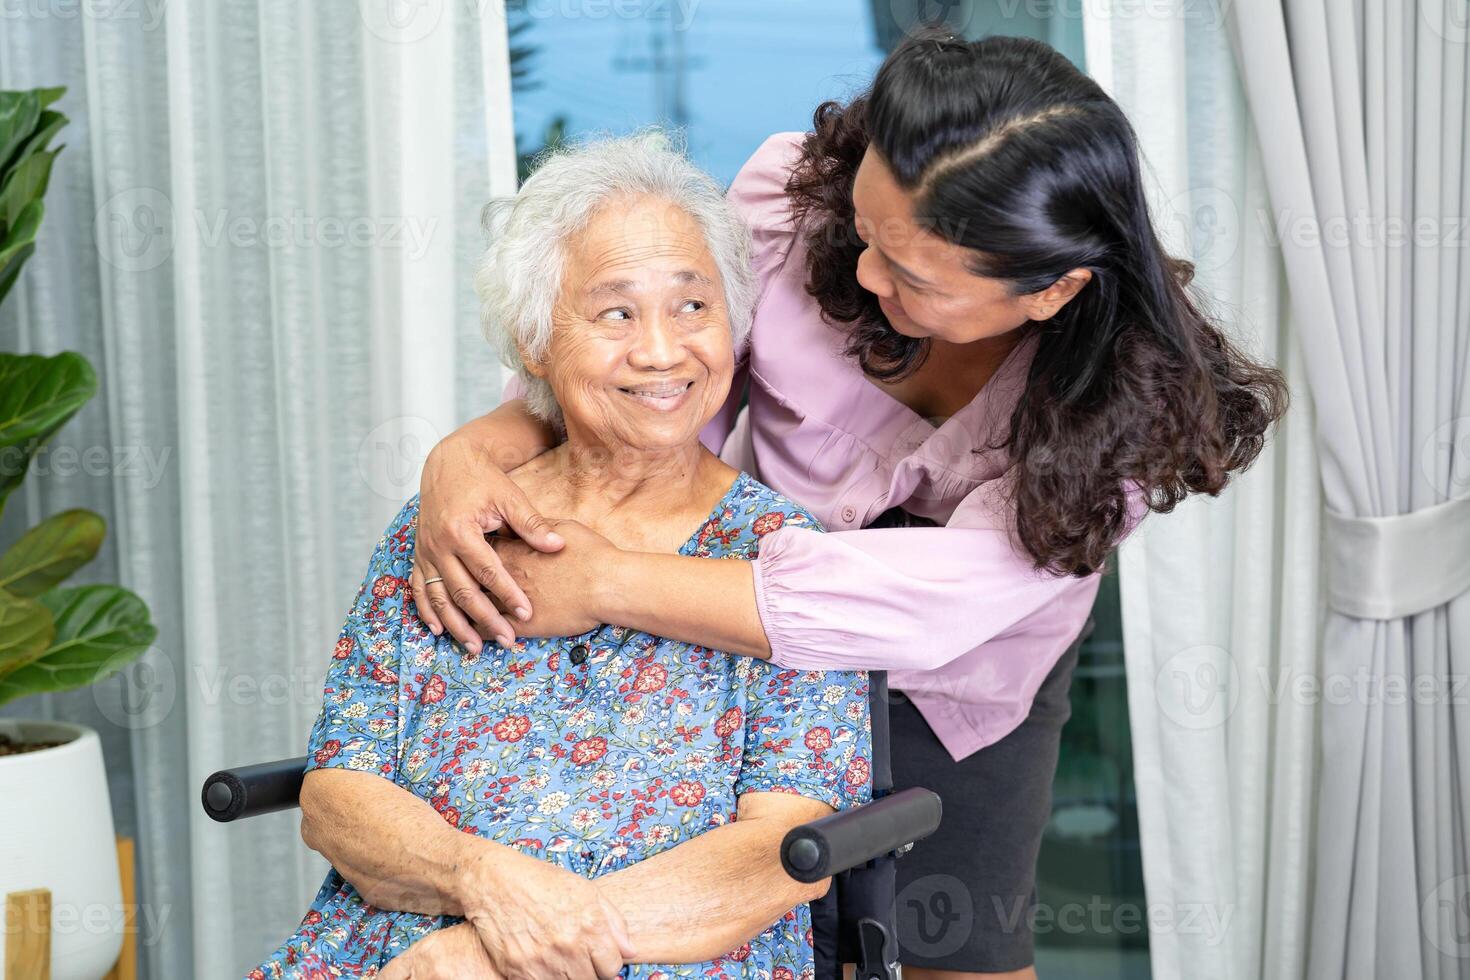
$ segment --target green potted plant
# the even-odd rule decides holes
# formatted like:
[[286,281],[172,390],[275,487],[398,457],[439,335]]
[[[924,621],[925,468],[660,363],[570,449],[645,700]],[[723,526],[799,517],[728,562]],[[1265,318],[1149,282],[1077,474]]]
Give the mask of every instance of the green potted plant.
[[[94,980],[111,968],[121,945],[121,897],[107,784],[99,737],[93,729],[66,723],[0,719],[0,896],[38,889],[50,891],[53,921],[84,922],[85,928],[50,929],[53,980]],[[105,535],[104,519],[91,511],[76,509],[54,514],[0,548],[0,705],[30,695],[75,689],[103,679],[140,655],[156,637],[146,604],[135,594],[116,585],[63,586],[65,579],[95,557]],[[50,106],[63,94],[61,88],[0,93],[0,302],[5,298],[33,250],[44,211],[42,200],[57,150],[48,145],[68,120]],[[36,453],[97,391],[97,378],[89,362],[79,354],[66,352],[51,357],[0,352],[0,512],[22,482]]]

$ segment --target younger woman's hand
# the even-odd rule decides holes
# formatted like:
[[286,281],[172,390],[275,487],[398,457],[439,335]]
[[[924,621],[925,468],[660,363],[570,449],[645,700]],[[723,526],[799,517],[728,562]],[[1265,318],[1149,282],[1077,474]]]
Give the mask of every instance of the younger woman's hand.
[[492,545],[503,567],[530,599],[532,612],[530,617],[517,616],[513,610],[504,610],[518,637],[554,637],[573,636],[593,629],[605,622],[599,600],[604,591],[612,567],[625,553],[598,532],[575,520],[553,520],[548,524],[565,542],[565,547],[555,553],[545,553],[513,538],[492,538]]
[[431,450],[422,477],[414,566],[410,581],[419,616],[437,636],[446,630],[466,648],[478,653],[484,640],[494,638],[508,645],[514,641],[514,630],[501,610],[534,612],[535,606],[513,579],[485,538],[487,534],[506,526],[533,549],[554,553],[564,544],[515,483],[481,453],[452,435]]

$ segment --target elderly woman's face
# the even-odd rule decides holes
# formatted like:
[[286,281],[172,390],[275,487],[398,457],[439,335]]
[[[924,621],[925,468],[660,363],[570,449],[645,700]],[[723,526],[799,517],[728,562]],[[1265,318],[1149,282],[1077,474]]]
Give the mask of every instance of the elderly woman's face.
[[569,246],[562,291],[553,314],[554,329],[547,357],[540,365],[561,407],[570,436],[580,433],[601,443],[645,450],[675,448],[692,443],[726,398],[733,373],[733,350],[721,279],[700,227],[685,211],[661,200],[641,197],[609,202]]

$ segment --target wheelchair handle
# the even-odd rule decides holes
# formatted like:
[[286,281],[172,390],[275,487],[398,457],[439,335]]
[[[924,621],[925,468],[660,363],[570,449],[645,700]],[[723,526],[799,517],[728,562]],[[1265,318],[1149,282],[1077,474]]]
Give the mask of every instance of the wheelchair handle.
[[226,822],[297,806],[308,759],[303,756],[232,769],[217,771],[207,778],[201,791],[201,802],[206,813],[217,822]]
[[886,854],[903,850],[909,845],[932,834],[939,826],[942,809],[939,795],[924,788],[910,788],[886,796],[858,808],[839,812],[794,828],[784,836],[780,850],[783,867],[793,879],[806,883],[813,883],[867,863]]

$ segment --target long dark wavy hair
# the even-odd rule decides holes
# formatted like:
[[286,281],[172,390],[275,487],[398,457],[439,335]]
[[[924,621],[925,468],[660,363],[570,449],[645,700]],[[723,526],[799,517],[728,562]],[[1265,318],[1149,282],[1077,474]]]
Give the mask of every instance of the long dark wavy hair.
[[1149,220],[1135,134],[1121,110],[1097,85],[1047,44],[1022,38],[996,37],[970,42],[942,34],[909,39],[886,59],[868,92],[847,103],[821,104],[786,188],[808,249],[808,289],[829,321],[848,329],[847,352],[871,378],[898,379],[916,370],[929,354],[929,340],[897,334],[854,274],[864,245],[855,232],[851,186],[868,146],[879,152],[901,186],[915,196],[915,216],[921,226],[973,252],[972,272],[1007,281],[1016,295],[1043,291],[1072,269],[1089,268],[1093,277],[1052,319],[1022,327],[1038,334],[1027,384],[1000,444],[1013,462],[1014,539],[1037,567],[1059,574],[1087,575],[1099,569],[1126,529],[1126,494],[1135,485],[1155,511],[1167,512],[1190,493],[1219,494],[1231,472],[1248,466],[1262,450],[1268,428],[1287,408],[1287,390],[1280,372],[1251,360],[1204,314],[1187,290],[1194,268],[1165,254]]

